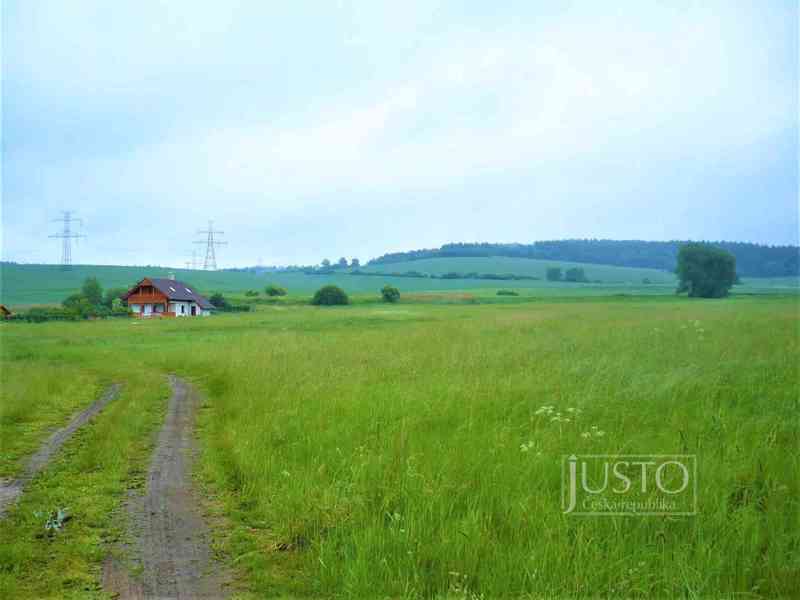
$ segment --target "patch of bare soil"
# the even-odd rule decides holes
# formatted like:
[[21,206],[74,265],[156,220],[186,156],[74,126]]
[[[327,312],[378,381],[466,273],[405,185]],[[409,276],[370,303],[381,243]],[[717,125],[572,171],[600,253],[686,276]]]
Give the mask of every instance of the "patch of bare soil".
[[118,558],[109,558],[104,566],[103,583],[105,590],[123,599],[164,598],[220,598],[225,596],[219,566],[214,564],[208,542],[209,530],[201,514],[198,501],[192,489],[191,464],[196,451],[192,434],[196,409],[199,403],[197,394],[183,381],[170,375],[172,393],[165,421],[160,433],[148,472],[145,495],[132,494],[127,505],[131,526],[131,543],[122,551],[129,557],[129,564]]
[[53,433],[42,445],[39,449],[28,461],[22,473],[19,477],[6,483],[0,482],[0,519],[4,516],[7,509],[22,493],[26,485],[40,472],[45,468],[53,456],[61,447],[75,432],[103,409],[109,402],[115,398],[120,388],[119,384],[112,384],[101,397],[84,410],[73,417],[69,424]]

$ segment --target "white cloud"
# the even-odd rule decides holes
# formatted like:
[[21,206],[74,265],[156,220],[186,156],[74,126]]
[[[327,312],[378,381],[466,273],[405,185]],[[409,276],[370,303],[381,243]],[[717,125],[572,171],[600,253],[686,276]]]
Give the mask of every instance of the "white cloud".
[[217,129],[143,150],[134,160],[149,164],[146,170],[168,167],[178,182],[187,182],[199,171],[210,184],[231,193],[319,194],[336,186],[446,186],[451,180],[481,169],[504,170],[528,168],[534,160],[552,165],[582,157],[649,152],[658,160],[725,152],[732,146],[746,146],[791,125],[791,96],[786,95],[786,81],[772,79],[739,43],[746,31],[726,30],[723,24],[709,19],[702,26],[678,26],[654,32],[619,31],[613,22],[601,28],[580,23],[526,35],[470,36],[435,56],[418,56],[409,70],[418,75],[374,96],[350,99],[355,106],[318,113],[299,126],[281,127],[265,124]]
[[[139,221],[151,209],[168,221],[189,213],[215,214],[248,223],[246,215],[267,214],[271,220],[319,213],[329,204],[356,210],[367,196],[371,207],[396,203],[399,193],[437,192],[437,202],[458,207],[470,193],[465,182],[491,176],[500,185],[527,177],[496,210],[521,210],[533,179],[539,194],[565,203],[554,222],[567,223],[587,206],[629,203],[635,179],[648,196],[647,181],[663,180],[675,165],[713,163],[736,153],[743,163],[758,165],[773,137],[797,125],[796,59],[784,56],[795,38],[780,30],[782,19],[757,6],[620,4],[614,12],[590,2],[547,15],[523,14],[490,27],[480,18],[469,23],[427,1],[393,9],[384,3],[341,3],[324,14],[306,10],[292,17],[298,39],[288,36],[271,12],[258,13],[258,3],[244,5],[239,13],[227,7],[197,8],[195,4],[147,4],[116,17],[100,3],[80,5],[77,16],[36,10],[16,35],[42,41],[12,64],[9,74],[45,94],[43,122],[65,102],[85,107],[89,123],[104,107],[112,114],[99,131],[89,127],[90,137],[108,141],[117,152],[67,154],[45,161],[38,146],[3,158],[27,199],[54,211],[61,207],[64,189],[98,204],[86,210],[101,212],[111,203],[131,210],[124,218]],[[101,100],[118,92],[129,102],[107,108]],[[586,181],[598,181],[593,199],[579,199]],[[458,225],[480,232],[487,215]],[[131,99],[156,100],[130,115]],[[488,231],[487,238],[507,239],[508,228]],[[140,126],[152,133],[126,145]],[[180,108],[174,115],[163,108],[169,102]],[[107,134],[121,131],[119,145]],[[236,112],[240,104],[258,108]]]

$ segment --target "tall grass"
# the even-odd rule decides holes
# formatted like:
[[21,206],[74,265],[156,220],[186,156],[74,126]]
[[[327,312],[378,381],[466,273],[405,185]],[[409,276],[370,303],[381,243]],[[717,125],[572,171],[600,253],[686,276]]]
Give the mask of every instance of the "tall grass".
[[[308,313],[301,331],[291,326],[266,336],[256,331],[192,356],[162,356],[174,370],[194,373],[208,392],[208,407],[202,417],[205,477],[227,494],[228,508],[241,526],[228,541],[259,591],[360,596],[593,595],[691,596],[742,593],[771,596],[791,593],[798,576],[798,428],[797,305],[791,302],[664,303],[605,303],[461,309],[427,315],[439,320],[365,326],[369,315],[356,312]],[[697,453],[699,464],[699,514],[695,517],[569,517],[559,507],[561,455],[573,453]],[[535,412],[544,404],[583,410],[576,421],[555,424]],[[600,440],[581,437],[593,424],[608,433]]]
[[[798,305],[796,299],[745,299],[714,301],[620,299],[488,306],[359,306],[331,309],[268,307],[254,314],[166,322],[17,325],[13,346],[43,348],[66,362],[78,356],[87,363],[75,369],[114,371],[151,383],[170,370],[194,380],[206,396],[197,422],[203,454],[198,469],[213,509],[228,519],[218,532],[221,554],[242,573],[242,585],[259,595],[382,597],[493,597],[529,595],[708,596],[743,594],[766,597],[793,594],[800,572],[798,422]],[[698,456],[699,514],[693,517],[577,517],[561,514],[561,457],[573,453],[690,453]],[[122,403],[118,422],[108,413],[103,432],[122,434],[129,444],[146,429]],[[553,422],[537,412],[544,404],[582,410],[571,422]],[[91,327],[82,345],[64,350],[56,342]],[[607,433],[601,438],[582,437],[594,425]],[[76,474],[79,461],[65,463]]]

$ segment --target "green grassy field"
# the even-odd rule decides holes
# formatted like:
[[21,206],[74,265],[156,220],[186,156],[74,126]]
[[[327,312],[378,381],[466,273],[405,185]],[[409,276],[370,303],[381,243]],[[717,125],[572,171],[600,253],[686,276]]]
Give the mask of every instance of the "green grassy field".
[[[302,306],[258,306],[256,312],[197,319],[0,325],[2,356],[2,475],[12,474],[45,431],[112,381],[124,382],[123,395],[79,435],[0,526],[0,597],[101,596],[97,583],[106,543],[120,534],[113,511],[128,486],[138,486],[151,433],[163,409],[167,372],[191,379],[206,396],[197,430],[202,453],[196,475],[206,491],[207,510],[223,519],[215,533],[218,555],[236,571],[241,596],[462,598],[604,596],[627,597],[786,597],[795,593],[800,574],[798,350],[800,311],[797,297],[736,297],[715,302],[672,297],[532,299],[489,305],[433,305],[422,298],[394,305],[367,304],[328,309]],[[690,517],[579,517],[563,514],[561,506],[561,457],[570,454],[696,454],[698,463],[698,515]],[[35,511],[70,506],[75,518],[54,538],[43,537]],[[555,422],[539,409],[547,404],[573,419]],[[595,427],[605,432],[604,437],[583,436]]]
[[442,274],[450,272],[467,273],[471,272],[484,273],[508,273],[538,277],[545,280],[547,267],[560,267],[564,270],[574,267],[583,268],[589,280],[601,280],[605,283],[619,283],[640,284],[645,277],[654,283],[675,284],[676,279],[673,273],[649,268],[634,268],[560,261],[549,261],[534,259],[503,257],[452,257],[444,258],[423,259],[411,261],[370,265],[365,270],[379,272],[398,272],[415,271],[431,274]]
[[[333,283],[342,287],[350,294],[377,295],[381,287],[387,283],[397,286],[402,292],[466,292],[483,296],[493,296],[498,288],[518,289],[522,295],[542,297],[636,295],[672,295],[676,286],[673,274],[656,270],[573,263],[553,263],[542,260],[499,258],[456,258],[423,260],[371,267],[366,270],[382,272],[402,272],[413,270],[433,274],[452,272],[505,273],[542,277],[537,281],[526,280],[510,281],[464,279],[451,280],[378,276],[354,276],[344,273],[329,275],[308,275],[297,272],[287,272],[258,274],[241,272],[168,269],[156,267],[76,266],[70,271],[62,271],[57,265],[26,265],[4,264],[0,270],[0,301],[15,309],[36,304],[57,304],[70,294],[78,290],[86,277],[97,276],[103,288],[126,287],[146,276],[165,277],[172,273],[178,278],[207,293],[218,291],[228,294],[240,294],[249,289],[262,291],[267,283],[275,283],[287,288],[292,297],[306,299],[320,286]],[[743,279],[743,285],[734,287],[734,294],[798,293],[798,278],[775,278],[771,279]],[[584,284],[548,282],[544,280],[545,269],[554,264],[562,267],[583,266],[589,279],[601,279],[603,283]],[[643,278],[648,278],[652,284],[642,284]]]

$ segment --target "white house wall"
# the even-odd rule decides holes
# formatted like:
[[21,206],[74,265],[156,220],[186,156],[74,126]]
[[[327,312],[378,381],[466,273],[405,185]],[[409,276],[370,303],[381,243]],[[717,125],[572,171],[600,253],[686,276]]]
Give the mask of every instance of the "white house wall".
[[[174,313],[176,317],[180,317],[191,316],[191,305],[194,303],[188,302],[170,302],[170,311]],[[183,309],[183,312],[180,310]]]
[[[209,316],[212,312],[203,309],[194,302],[169,301],[168,311],[176,315],[176,317],[184,317],[191,316],[192,305],[196,307],[196,316]],[[163,314],[157,312],[153,309],[153,305],[147,304],[132,304],[128,306],[132,313],[145,315],[149,316],[155,314]],[[181,306],[183,306],[184,312],[181,314]]]

